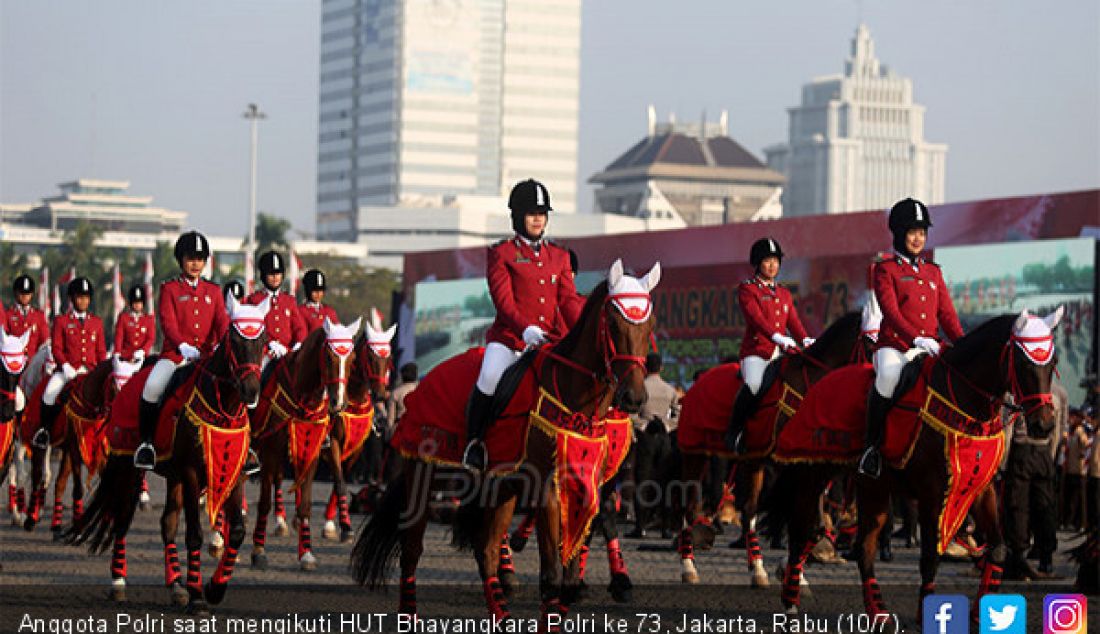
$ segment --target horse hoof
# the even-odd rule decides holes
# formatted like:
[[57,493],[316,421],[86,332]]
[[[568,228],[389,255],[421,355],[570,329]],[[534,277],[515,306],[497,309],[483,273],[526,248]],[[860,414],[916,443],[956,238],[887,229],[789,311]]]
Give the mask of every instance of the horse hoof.
[[325,523],[322,533],[322,538],[329,540],[337,540],[337,530],[336,526],[334,522],[330,520]]
[[209,606],[205,600],[201,599],[196,599],[187,604],[186,613],[191,616],[204,617],[209,616],[211,612]]
[[289,535],[289,528],[286,521],[284,517],[280,516],[277,519],[273,534],[280,537],[285,537]]
[[63,533],[59,526],[57,529],[51,528],[52,536],[52,541],[59,542],[63,540]]
[[268,556],[264,553],[253,553],[251,556],[251,564],[253,569],[260,570],[266,570],[268,567]]
[[520,585],[518,578],[515,572],[509,571],[499,573],[499,580],[506,599],[511,600]]
[[800,609],[798,605],[790,605],[785,608],[784,614],[789,617],[798,616],[800,613]]
[[23,522],[23,526],[24,530],[28,532],[32,532],[35,527],[37,522],[28,516]]
[[509,542],[510,547],[513,553],[518,553],[523,551],[528,542],[528,538],[527,538],[517,534],[511,536]]
[[303,571],[310,572],[316,570],[317,566],[317,562],[315,556],[310,552],[306,552],[300,560],[300,569]]
[[751,587],[756,588],[766,588],[770,586],[770,581],[769,576],[763,566],[761,561],[757,560],[752,566],[751,583]]
[[108,599],[115,602],[120,603],[126,601],[126,587],[123,579],[121,584],[115,585],[113,584],[108,593]]
[[141,511],[149,511],[151,508],[151,500],[149,494],[146,492],[142,492],[139,499],[139,507]]
[[227,588],[227,584],[216,584],[208,581],[204,588],[204,597],[211,605],[217,605],[221,603],[225,596]]
[[696,572],[682,572],[681,578],[683,583],[688,584],[696,584],[700,583],[700,575]]
[[618,603],[631,603],[633,599],[632,594],[632,589],[633,585],[630,579],[626,574],[620,573],[616,573],[612,577],[608,590],[614,601]]
[[178,582],[174,582],[170,588],[170,597],[172,604],[178,607],[182,607],[188,605],[190,598],[188,591]]

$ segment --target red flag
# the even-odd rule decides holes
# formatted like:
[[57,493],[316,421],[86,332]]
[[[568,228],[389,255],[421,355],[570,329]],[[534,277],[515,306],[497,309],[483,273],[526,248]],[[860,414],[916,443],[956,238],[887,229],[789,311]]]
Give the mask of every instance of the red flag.
[[251,248],[248,248],[245,254],[244,271],[246,294],[250,294],[255,290],[254,275],[254,257]]
[[292,297],[296,297],[300,282],[300,272],[301,262],[292,246],[289,253],[287,272],[289,279],[289,292]]
[[125,310],[126,304],[122,289],[122,280],[119,266],[116,261],[114,268],[112,281],[114,314],[115,322],[117,322],[119,315]]
[[143,266],[143,284],[146,298],[145,307],[148,314],[155,314],[154,303],[153,288],[154,272],[153,267],[152,252],[150,251],[145,253],[145,260]]
[[49,268],[44,266],[40,271],[40,276],[38,292],[38,302],[39,308],[45,312],[48,317],[52,317],[52,307],[50,304],[50,297]]

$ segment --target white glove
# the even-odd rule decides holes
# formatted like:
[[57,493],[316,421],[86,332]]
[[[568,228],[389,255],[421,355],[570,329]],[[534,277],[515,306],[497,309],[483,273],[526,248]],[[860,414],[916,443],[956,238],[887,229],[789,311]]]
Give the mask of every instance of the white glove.
[[302,342],[296,342],[291,349],[291,351],[295,352],[301,348],[302,344]]
[[798,347],[794,339],[788,336],[778,333],[772,334],[771,340],[784,351],[788,349]]
[[62,372],[66,380],[70,380],[74,379],[77,375],[76,369],[72,367],[69,363],[64,363],[62,366]]
[[918,336],[913,341],[914,346],[923,350],[931,355],[936,356],[940,353],[941,347],[939,343],[933,338]]
[[187,361],[193,361],[198,359],[201,355],[199,349],[188,343],[182,343],[178,346],[178,350],[182,357]]
[[82,366],[76,371],[77,375],[87,374],[89,370],[86,366]]
[[144,361],[145,355],[144,351],[142,349],[134,350],[133,357],[133,362],[140,363]]
[[268,349],[270,356],[274,359],[279,359],[286,355],[288,351],[284,345],[277,341],[270,341],[268,344]]
[[812,337],[805,337],[802,341],[802,345],[805,349],[809,347],[815,343],[816,339]]
[[524,343],[529,346],[539,346],[547,342],[546,334],[539,326],[531,325],[524,330],[522,336]]

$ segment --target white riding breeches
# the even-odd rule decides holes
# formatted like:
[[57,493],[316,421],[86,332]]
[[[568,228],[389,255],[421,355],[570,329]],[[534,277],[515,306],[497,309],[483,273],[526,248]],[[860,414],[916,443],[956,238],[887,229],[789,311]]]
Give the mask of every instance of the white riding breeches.
[[745,384],[753,395],[757,394],[760,388],[767,366],[775,359],[781,355],[778,345],[769,359],[765,359],[759,356],[747,356],[741,360],[740,373]]
[[149,374],[142,392],[142,400],[149,403],[158,403],[176,369],[188,363],[186,360],[182,361],[178,364],[169,359],[160,357]]
[[51,406],[55,405],[61,392],[68,381],[63,372],[57,371],[49,379],[43,394],[42,400],[44,404]]
[[15,393],[15,410],[18,414],[24,411],[26,403],[26,398],[23,390],[21,386],[16,386]]
[[926,352],[918,348],[910,349],[904,353],[894,348],[884,347],[874,352],[873,363],[875,374],[875,389],[878,394],[886,399],[892,397],[899,381],[901,372],[905,365]]
[[521,354],[498,342],[489,342],[486,347],[476,386],[478,390],[487,395],[493,395],[504,372],[517,361]]

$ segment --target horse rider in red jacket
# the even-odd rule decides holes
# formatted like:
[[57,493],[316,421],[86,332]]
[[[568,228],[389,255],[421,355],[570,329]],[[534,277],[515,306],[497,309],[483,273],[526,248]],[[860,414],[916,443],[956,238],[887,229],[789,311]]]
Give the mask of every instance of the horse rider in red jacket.
[[790,291],[776,283],[784,254],[778,242],[771,238],[760,238],[750,248],[750,262],[754,268],[754,277],[741,283],[738,290],[738,299],[745,321],[745,329],[740,348],[740,372],[743,384],[736,398],[725,440],[727,447],[737,453],[743,450],[745,425],[759,405],[759,393],[767,366],[784,352],[811,345],[814,340],[809,337],[799,318]]
[[67,295],[71,303],[70,311],[56,317],[53,324],[51,340],[51,351],[58,368],[50,378],[43,393],[38,432],[32,437],[32,446],[44,449],[50,445],[49,430],[61,409],[57,401],[64,386],[79,375],[86,373],[107,357],[107,351],[102,320],[89,311],[94,290],[88,278],[78,277],[68,284]]
[[244,285],[238,279],[233,279],[223,284],[222,289],[223,298],[228,296],[230,294],[239,302],[243,303],[246,292]]
[[20,336],[27,331],[31,332],[28,342],[26,352],[29,358],[33,358],[41,346],[50,340],[50,328],[48,320],[43,311],[31,305],[37,285],[32,278],[26,275],[20,275],[13,281],[13,294],[15,301],[5,315],[0,306],[0,322],[3,326],[4,332],[11,336]]
[[245,303],[259,305],[266,299],[270,299],[270,305],[265,320],[265,328],[269,338],[267,351],[264,357],[263,365],[265,370],[270,361],[282,358],[290,351],[298,348],[309,333],[301,317],[294,296],[280,290],[285,276],[286,257],[274,251],[267,251],[260,256],[258,262],[263,288],[254,292],[246,298]]
[[164,391],[176,369],[210,355],[223,338],[230,324],[220,286],[203,278],[202,273],[211,254],[209,243],[201,233],[191,231],[179,236],[174,248],[174,255],[180,267],[180,276],[163,283],[160,288],[157,305],[157,322],[163,336],[160,356],[150,373],[143,388],[139,410],[139,424],[141,443],[133,455],[136,468],[148,470],[155,468],[156,456],[153,441],[159,414],[159,404]]
[[939,266],[920,257],[927,241],[927,231],[932,224],[927,207],[915,199],[907,198],[893,205],[890,211],[888,224],[893,237],[894,256],[878,257],[873,270],[873,292],[883,316],[873,358],[875,384],[868,397],[867,413],[866,448],[860,459],[858,469],[860,473],[877,479],[881,472],[881,459],[879,448],[883,439],[886,417],[904,365],[922,354],[939,355],[941,345],[937,339],[941,327],[950,342],[959,339],[964,334]]
[[307,333],[322,327],[326,317],[333,323],[339,323],[338,315],[332,307],[322,302],[326,291],[326,278],[323,272],[317,269],[310,269],[304,275],[302,281],[307,300],[298,306],[298,312],[306,328]]
[[114,342],[115,354],[122,360],[128,362],[142,363],[151,353],[156,337],[156,324],[154,315],[144,313],[146,297],[145,289],[141,284],[131,286],[127,293],[128,309],[119,315],[115,329],[115,338]]
[[490,294],[496,310],[496,319],[486,334],[487,343],[479,376],[468,405],[468,443],[463,458],[463,465],[479,471],[485,468],[488,458],[483,439],[490,424],[492,397],[505,370],[515,362],[526,347],[537,347],[564,335],[579,318],[585,302],[576,292],[567,250],[545,239],[548,214],[552,209],[548,190],[542,183],[528,178],[512,188],[508,203],[515,236],[489,247],[487,263],[487,278]]

